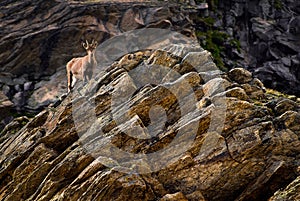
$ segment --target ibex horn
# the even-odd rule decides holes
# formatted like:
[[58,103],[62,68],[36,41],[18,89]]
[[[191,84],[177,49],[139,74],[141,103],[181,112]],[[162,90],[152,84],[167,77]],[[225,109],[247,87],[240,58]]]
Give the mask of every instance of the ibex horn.
[[97,45],[97,40],[96,42],[93,38],[91,45],[91,46],[95,48]]
[[84,41],[82,44],[85,49],[89,48],[88,47],[88,44],[86,40],[86,44]]

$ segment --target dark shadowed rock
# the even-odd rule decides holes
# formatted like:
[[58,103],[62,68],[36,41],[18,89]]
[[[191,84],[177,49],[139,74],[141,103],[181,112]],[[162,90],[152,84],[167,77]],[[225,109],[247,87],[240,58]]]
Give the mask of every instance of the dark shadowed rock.
[[[218,1],[214,10],[210,15],[215,21],[219,20],[220,16],[225,23],[225,27],[221,25],[216,28],[227,32],[231,35],[227,30],[232,28],[233,38],[238,39],[244,56],[240,58],[234,57],[230,54],[219,54],[229,70],[230,69],[240,65],[250,71],[264,83],[268,87],[290,94],[300,95],[299,81],[300,77],[299,70],[299,59],[295,59],[300,52],[299,33],[299,21],[300,17],[299,6],[299,1],[295,0],[282,0],[278,1],[256,0],[244,0],[242,1],[230,0],[228,1]],[[214,51],[219,51],[219,48],[214,48]],[[205,28],[198,28],[203,30]],[[226,51],[228,49],[225,45]]]
[[297,105],[294,101],[288,99],[284,99],[280,101],[276,104],[276,105],[274,109],[275,112],[280,115],[286,112],[287,111],[291,111],[299,109],[298,103]]
[[277,191],[269,200],[272,201],[292,200],[299,200],[300,198],[300,179],[298,176],[292,183],[288,185],[285,189]]
[[5,94],[0,91],[0,130],[2,130],[7,123],[11,120],[11,115],[10,113],[13,106],[13,104],[8,98]]

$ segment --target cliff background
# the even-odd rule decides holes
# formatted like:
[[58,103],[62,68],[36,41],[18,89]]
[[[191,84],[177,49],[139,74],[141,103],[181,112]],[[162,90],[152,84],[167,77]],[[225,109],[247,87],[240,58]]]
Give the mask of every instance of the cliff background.
[[[299,15],[300,5],[298,1],[263,0],[259,1],[208,1],[209,9],[203,9],[202,1],[136,2],[58,1],[5,1],[0,2],[0,89],[1,149],[0,198],[4,200],[87,200],[91,199],[106,200],[287,200],[299,200],[299,98],[299,67],[300,63],[299,44]],[[197,121],[201,129],[197,130],[194,144],[178,160],[163,170],[141,175],[123,173],[103,165],[82,149],[72,112],[72,104],[85,105],[83,99],[75,99],[70,95],[61,97],[67,91],[65,65],[71,58],[86,55],[80,41],[95,39],[101,44],[117,35],[141,28],[157,28],[174,30],[188,37],[197,39],[202,47],[210,52],[199,49],[198,53],[186,52],[179,58],[153,51],[143,51],[127,63],[117,62],[96,78],[87,89],[96,92],[92,95],[83,89],[78,90],[95,103],[96,117],[103,120],[104,141],[111,138],[116,147],[135,153],[151,153],[161,149],[170,143],[181,128],[183,122],[187,123],[183,129],[192,129]],[[150,63],[154,59],[158,63],[180,71],[183,79],[187,79],[195,92],[197,105],[200,113],[189,111],[183,117],[173,96],[157,86],[148,85],[138,91],[127,104],[133,107],[132,111],[121,111],[137,113],[139,122],[145,127],[144,134],[148,133],[150,111],[145,109],[156,103],[166,108],[168,122],[158,136],[144,141],[126,136],[119,130],[135,124],[130,120],[114,122],[110,114],[111,92],[121,90],[116,83],[132,84],[125,78],[129,71],[139,67],[142,62]],[[213,135],[207,130],[210,124],[212,112],[222,97],[227,106],[224,131]],[[196,74],[191,66],[209,66],[206,72]],[[202,148],[207,139],[218,139],[216,144]],[[142,169],[150,169],[157,164],[142,163]],[[109,162],[121,163],[113,158]],[[178,89],[187,94],[186,89]],[[82,116],[83,122],[88,114]],[[222,91],[217,90],[221,85]]]
[[[158,6],[161,1],[155,2],[141,1],[133,3],[126,1],[119,5],[115,0],[113,4],[108,1],[99,4],[94,1],[37,1],[1,1],[0,62],[0,78],[1,100],[11,100],[5,103],[4,108],[12,107],[12,116],[18,116],[25,113],[29,114],[35,114],[51,103],[55,102],[66,90],[65,75],[65,65],[71,58],[85,55],[84,49],[81,48],[81,41],[94,37],[100,43],[113,36],[131,30],[144,27],[171,28],[187,35],[196,35],[202,47],[211,52],[218,67],[223,71],[227,71],[235,67],[242,67],[249,70],[265,84],[265,86],[282,92],[299,96],[300,91],[299,86],[299,34],[299,1],[263,0],[249,1],[245,0],[231,1],[214,0],[208,1],[209,11],[197,8],[203,1],[173,1],[165,2],[165,6]],[[6,114],[6,118],[2,123],[2,127],[13,119]]]

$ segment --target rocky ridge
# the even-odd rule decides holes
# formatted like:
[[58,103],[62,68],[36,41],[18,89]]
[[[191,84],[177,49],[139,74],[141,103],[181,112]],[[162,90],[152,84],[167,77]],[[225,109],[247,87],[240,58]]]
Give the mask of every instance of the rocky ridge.
[[[18,130],[7,129],[0,134],[0,200],[160,200],[164,201],[169,200],[266,200],[270,198],[277,201],[283,195],[282,191],[275,192],[286,187],[290,198],[299,196],[299,191],[289,192],[289,188],[299,185],[299,148],[300,122],[299,103],[296,99],[280,96],[273,91],[266,90],[263,84],[248,71],[241,68],[234,69],[227,73],[220,72],[212,61],[211,54],[201,48],[193,49],[182,48],[155,50],[150,49],[125,55],[102,71],[89,83],[85,86],[78,84],[76,89],[57,104],[44,110]],[[162,82],[144,84],[151,77]],[[133,92],[129,98],[127,92]]]

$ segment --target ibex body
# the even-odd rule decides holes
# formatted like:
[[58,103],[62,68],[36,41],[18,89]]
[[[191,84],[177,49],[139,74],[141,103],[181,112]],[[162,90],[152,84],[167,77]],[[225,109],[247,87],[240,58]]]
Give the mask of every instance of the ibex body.
[[68,91],[69,93],[74,85],[75,85],[76,79],[84,80],[82,81],[85,83],[90,80],[92,76],[93,70],[97,65],[97,62],[95,56],[95,51],[98,44],[94,39],[90,45],[87,41],[81,45],[86,49],[87,53],[87,55],[83,57],[75,58],[74,58],[68,62],[66,66],[68,82]]

